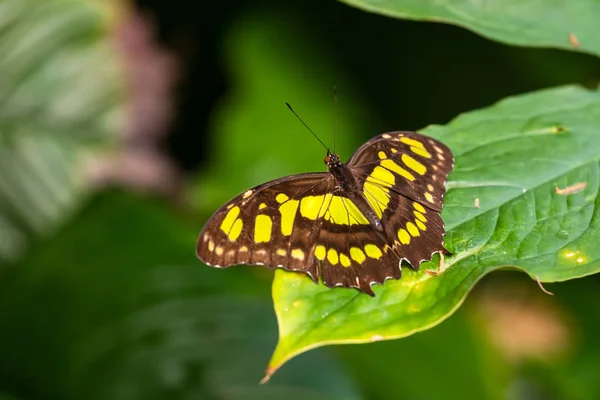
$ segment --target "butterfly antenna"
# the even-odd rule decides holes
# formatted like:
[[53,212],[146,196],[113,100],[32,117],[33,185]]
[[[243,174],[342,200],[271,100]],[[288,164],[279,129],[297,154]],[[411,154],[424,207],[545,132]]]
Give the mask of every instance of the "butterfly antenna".
[[337,119],[338,99],[338,95],[336,86],[334,85],[333,89],[334,95],[334,127],[333,131],[334,135],[334,149],[333,153],[336,154],[336,149],[337,123]]
[[310,132],[323,146],[328,152],[330,150],[307,125],[299,116],[293,109],[290,104],[286,102],[287,103],[285,103],[290,110],[298,119]]

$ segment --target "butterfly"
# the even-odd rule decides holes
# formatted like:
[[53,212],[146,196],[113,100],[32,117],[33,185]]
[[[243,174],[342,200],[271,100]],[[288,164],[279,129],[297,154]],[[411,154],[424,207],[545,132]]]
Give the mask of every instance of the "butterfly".
[[196,252],[200,260],[213,267],[222,268],[240,264],[259,265],[306,273],[316,284],[320,278],[327,287],[355,288],[374,297],[372,284],[382,284],[388,279],[400,279],[403,261],[417,270],[421,262],[431,259],[434,253],[448,253],[443,244],[444,226],[440,213],[442,209],[447,177],[453,166],[453,156],[449,148],[437,140],[415,132],[397,131],[381,134],[364,143],[352,156],[347,163],[343,163],[338,155],[328,150],[324,161],[329,171],[293,175],[274,180],[248,190],[232,199],[213,214],[199,235]]

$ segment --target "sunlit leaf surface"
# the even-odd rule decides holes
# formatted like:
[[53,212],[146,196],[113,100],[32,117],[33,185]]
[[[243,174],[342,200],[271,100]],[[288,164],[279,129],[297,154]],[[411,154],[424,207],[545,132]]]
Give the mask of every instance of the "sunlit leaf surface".
[[15,260],[22,253],[30,239],[50,232],[70,215],[79,203],[84,188],[82,184],[81,157],[90,145],[113,135],[119,123],[118,113],[122,104],[120,96],[122,87],[114,51],[108,37],[108,11],[110,3],[69,0],[0,0],[0,111],[0,262]]

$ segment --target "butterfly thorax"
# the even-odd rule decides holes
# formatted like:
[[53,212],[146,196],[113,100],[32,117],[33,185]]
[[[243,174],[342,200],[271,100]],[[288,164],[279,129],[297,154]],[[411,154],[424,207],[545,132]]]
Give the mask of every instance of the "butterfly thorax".
[[328,149],[327,155],[324,161],[328,168],[329,172],[333,175],[336,180],[336,191],[340,192],[345,197],[349,198],[357,207],[369,222],[372,227],[381,232],[383,231],[383,227],[381,221],[369,204],[363,193],[361,184],[351,170],[350,167],[342,162],[337,154],[331,153]]

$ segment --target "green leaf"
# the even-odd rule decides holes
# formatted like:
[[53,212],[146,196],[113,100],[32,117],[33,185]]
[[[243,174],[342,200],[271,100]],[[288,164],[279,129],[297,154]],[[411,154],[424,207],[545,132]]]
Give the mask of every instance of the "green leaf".
[[119,68],[108,32],[109,10],[111,4],[78,0],[0,0],[0,75],[0,263],[17,260],[31,239],[50,233],[68,218],[78,206],[85,191],[81,171],[81,156],[95,144],[106,139],[116,132],[120,118],[122,81],[119,77]]
[[[469,291],[482,276],[495,269],[506,267],[521,269],[531,276],[547,282],[572,279],[600,271],[600,249],[597,245],[600,239],[600,222],[596,206],[599,187],[600,131],[600,93],[576,87],[564,87],[510,98],[486,109],[461,115],[446,126],[431,126],[422,132],[445,142],[455,154],[455,168],[450,176],[442,215],[448,231],[444,244],[454,255],[445,259],[443,272],[437,276],[428,275],[424,270],[437,268],[437,258],[422,265],[418,272],[405,268],[401,279],[373,287],[377,297],[372,298],[357,291],[316,285],[303,274],[277,271],[273,285],[273,297],[279,324],[279,342],[267,370],[268,377],[288,359],[307,350],[328,344],[368,342],[400,338],[436,325],[449,316],[462,302]],[[564,189],[580,183],[585,183],[585,189],[569,194],[558,194],[556,188]],[[474,204],[476,197],[480,200],[478,209]]]
[[341,1],[365,10],[386,15],[391,17],[451,23],[471,30],[491,39],[515,45],[558,48],[600,55],[600,43],[597,39],[600,35],[600,25],[597,20],[600,13],[600,3],[594,0],[580,0],[575,2],[562,0],[516,2],[508,0],[499,0],[484,2],[477,2],[466,0],[444,2],[401,0],[341,0]]

